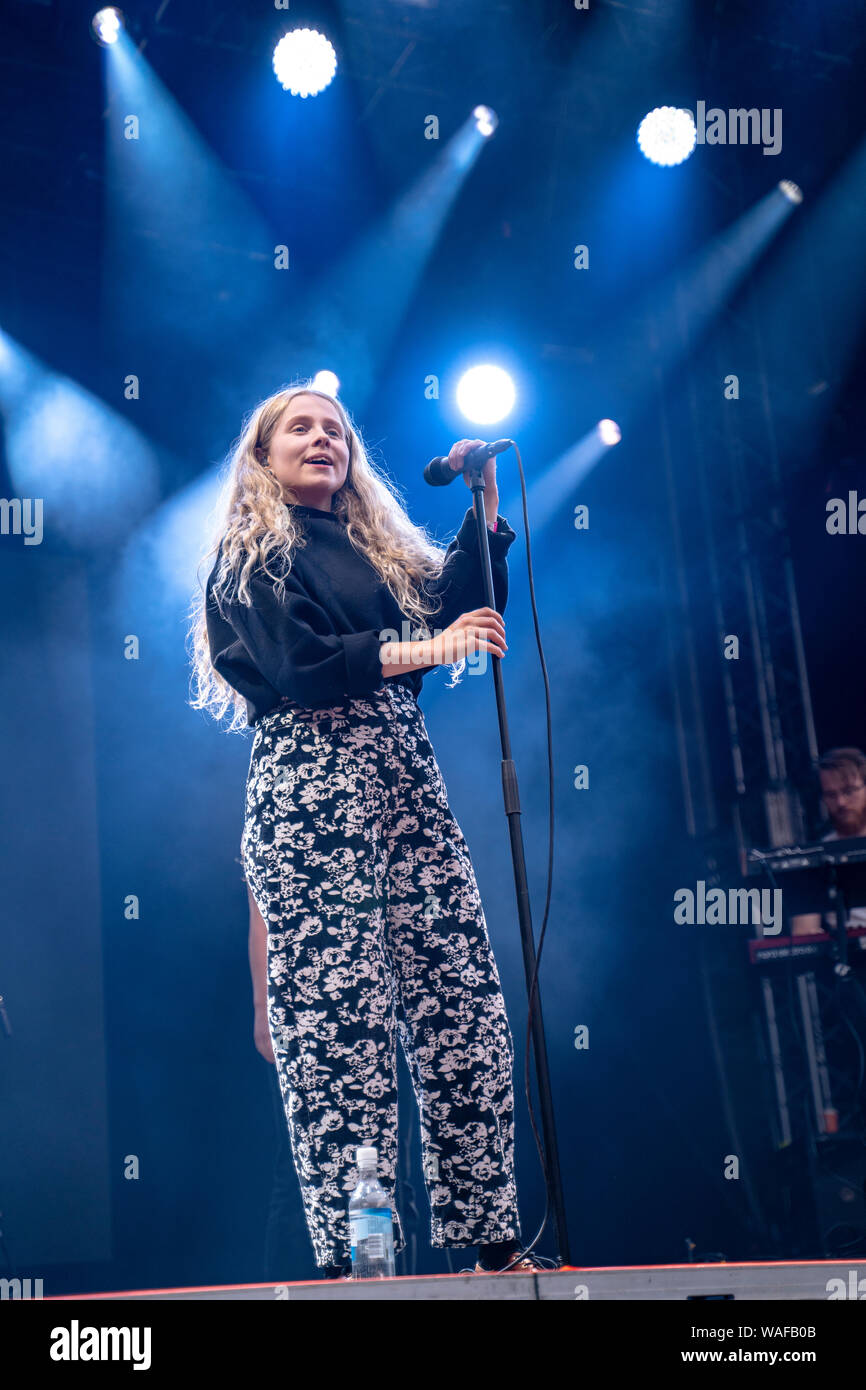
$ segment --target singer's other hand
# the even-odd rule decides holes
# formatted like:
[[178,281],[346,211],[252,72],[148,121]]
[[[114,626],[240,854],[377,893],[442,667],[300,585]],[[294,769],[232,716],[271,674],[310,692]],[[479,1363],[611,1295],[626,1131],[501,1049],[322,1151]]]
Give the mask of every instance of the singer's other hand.
[[430,665],[447,664],[457,662],[479,650],[487,651],[502,658],[507,650],[503,617],[490,607],[483,607],[463,614],[440,634],[429,640],[429,648],[432,658]]

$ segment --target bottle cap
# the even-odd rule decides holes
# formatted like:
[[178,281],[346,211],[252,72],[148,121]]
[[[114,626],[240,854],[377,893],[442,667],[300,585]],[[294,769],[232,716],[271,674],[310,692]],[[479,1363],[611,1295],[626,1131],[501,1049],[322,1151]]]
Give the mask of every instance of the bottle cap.
[[375,1165],[377,1161],[378,1155],[377,1148],[373,1146],[363,1146],[356,1149],[356,1162],[359,1167],[365,1166]]

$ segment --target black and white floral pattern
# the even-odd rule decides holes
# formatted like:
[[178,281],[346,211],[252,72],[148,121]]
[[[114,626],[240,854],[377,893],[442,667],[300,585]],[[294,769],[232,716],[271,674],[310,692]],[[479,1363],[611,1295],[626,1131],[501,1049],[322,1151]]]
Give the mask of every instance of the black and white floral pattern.
[[[316,1263],[323,1267],[349,1258],[347,1200],[357,1181],[355,1150],[360,1143],[379,1147],[379,1180],[394,1199],[397,1155],[396,1038],[404,1047],[419,1109],[423,1166],[430,1200],[432,1245],[458,1247],[520,1237],[513,1163],[513,1042],[469,850],[454,816],[419,706],[407,686],[388,681],[378,692],[328,708],[308,709],[286,700],[257,724],[251,752],[241,852],[247,878],[268,929],[269,1023],[291,1142]],[[399,1213],[395,1209],[395,1250],[406,1246]]]

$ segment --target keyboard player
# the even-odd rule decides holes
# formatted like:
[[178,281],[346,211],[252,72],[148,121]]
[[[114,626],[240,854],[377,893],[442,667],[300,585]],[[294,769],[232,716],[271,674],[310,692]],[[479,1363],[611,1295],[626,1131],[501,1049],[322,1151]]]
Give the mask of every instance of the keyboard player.
[[[832,829],[821,837],[824,842],[858,836],[866,836],[866,755],[859,749],[852,747],[841,747],[830,750],[819,759],[818,769],[822,798]],[[835,914],[831,912],[823,915],[818,913],[791,916],[791,936],[811,935],[827,930],[827,924],[835,924]],[[866,907],[854,907],[848,912],[847,927],[866,927]]]

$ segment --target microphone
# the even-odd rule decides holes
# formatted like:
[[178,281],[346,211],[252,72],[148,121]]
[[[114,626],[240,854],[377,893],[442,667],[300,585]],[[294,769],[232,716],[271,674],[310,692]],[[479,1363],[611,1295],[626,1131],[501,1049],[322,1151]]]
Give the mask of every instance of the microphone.
[[446,486],[464,473],[469,466],[481,466],[488,459],[503,452],[514,444],[510,439],[502,439],[495,442],[476,446],[463,457],[463,470],[454,470],[445,457],[440,456],[432,459],[425,469],[423,475],[425,481],[432,486]]

